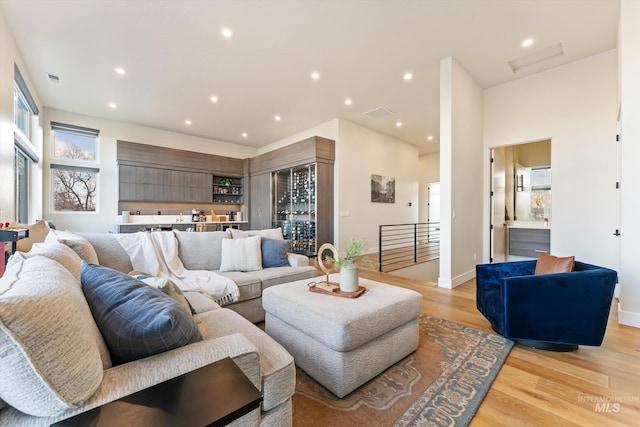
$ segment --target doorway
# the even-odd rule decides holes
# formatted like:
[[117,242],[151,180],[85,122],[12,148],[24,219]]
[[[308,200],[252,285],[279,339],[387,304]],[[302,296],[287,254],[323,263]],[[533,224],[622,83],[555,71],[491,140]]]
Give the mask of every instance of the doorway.
[[509,231],[514,228],[533,229],[550,229],[552,220],[551,187],[551,139],[541,141],[491,148],[490,183],[490,262],[499,262],[522,259],[521,256],[511,254],[509,242]]

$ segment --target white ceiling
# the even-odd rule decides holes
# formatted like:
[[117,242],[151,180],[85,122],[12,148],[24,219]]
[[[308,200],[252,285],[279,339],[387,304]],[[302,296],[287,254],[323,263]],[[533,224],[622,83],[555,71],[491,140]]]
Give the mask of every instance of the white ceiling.
[[[438,151],[438,144],[426,141],[429,135],[439,139],[439,60],[452,56],[486,88],[616,47],[619,0],[539,0],[311,1],[101,0],[0,0],[0,4],[44,106],[246,145],[260,147],[335,118],[340,117],[419,146],[421,154]],[[507,62],[561,42],[565,54],[514,74]],[[396,113],[377,120],[362,114],[381,106]],[[228,41],[219,34],[223,26],[231,27],[235,35]],[[535,38],[534,45],[525,49],[519,45],[527,37]],[[52,84],[45,73],[58,75],[63,83]],[[116,66],[123,66],[128,73],[121,77],[113,71]],[[310,79],[312,70],[322,74],[318,82]],[[406,71],[414,74],[411,81],[402,80]],[[208,99],[214,94],[220,99],[216,105]],[[354,99],[351,106],[344,105],[345,98]],[[110,102],[117,103],[117,109],[108,108]],[[276,113],[283,118],[279,123],[274,120]]]

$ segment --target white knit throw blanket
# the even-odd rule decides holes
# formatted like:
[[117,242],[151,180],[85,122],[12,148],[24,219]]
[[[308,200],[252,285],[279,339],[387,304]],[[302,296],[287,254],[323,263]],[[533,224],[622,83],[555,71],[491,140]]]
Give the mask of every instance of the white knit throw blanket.
[[116,239],[129,256],[134,269],[156,277],[163,277],[171,280],[183,291],[196,291],[207,294],[219,305],[225,305],[236,301],[239,297],[239,290],[237,285],[233,280],[210,271],[204,270],[187,270],[178,256],[178,242],[173,232],[140,232],[132,233],[115,234]]

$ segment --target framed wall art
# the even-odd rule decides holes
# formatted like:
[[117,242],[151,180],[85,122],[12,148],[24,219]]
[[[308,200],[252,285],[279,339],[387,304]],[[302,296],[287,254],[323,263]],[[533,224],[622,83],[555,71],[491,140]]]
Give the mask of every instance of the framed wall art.
[[395,203],[395,178],[371,174],[371,202],[386,203]]

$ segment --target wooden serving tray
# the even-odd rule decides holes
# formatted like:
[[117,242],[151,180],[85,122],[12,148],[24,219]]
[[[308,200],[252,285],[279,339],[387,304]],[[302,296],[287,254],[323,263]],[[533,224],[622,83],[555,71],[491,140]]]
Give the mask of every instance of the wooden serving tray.
[[354,292],[344,292],[339,289],[335,290],[334,292],[330,292],[315,286],[310,286],[309,291],[316,293],[334,296],[346,298],[357,298],[365,292],[366,288],[362,286],[359,286],[358,290]]

